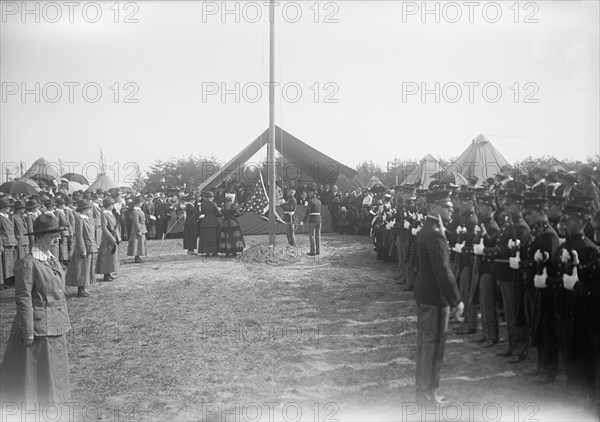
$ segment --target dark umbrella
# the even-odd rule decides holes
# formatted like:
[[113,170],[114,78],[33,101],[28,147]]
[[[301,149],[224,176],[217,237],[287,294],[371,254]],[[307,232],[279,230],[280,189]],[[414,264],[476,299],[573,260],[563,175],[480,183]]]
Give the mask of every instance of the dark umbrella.
[[15,195],[19,194],[26,195],[33,195],[38,194],[38,190],[30,184],[20,181],[10,181],[3,183],[0,187],[0,191],[1,191],[10,195]]
[[71,181],[85,185],[89,185],[89,181],[82,175],[77,173],[68,173],[63,175],[60,177],[68,180]]

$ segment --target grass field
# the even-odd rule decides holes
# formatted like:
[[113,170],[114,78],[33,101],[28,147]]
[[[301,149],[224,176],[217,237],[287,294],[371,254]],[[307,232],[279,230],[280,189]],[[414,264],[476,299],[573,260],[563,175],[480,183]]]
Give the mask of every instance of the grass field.
[[[593,418],[583,410],[582,400],[568,391],[563,370],[555,384],[541,386],[521,373],[535,365],[534,353],[522,364],[510,365],[494,353],[505,345],[483,350],[469,336],[449,335],[441,390],[456,406],[424,415],[413,404],[416,339],[416,314],[412,293],[404,292],[393,279],[394,265],[377,262],[368,237],[324,235],[323,254],[318,260],[306,256],[308,236],[300,236],[298,250],[285,246],[285,236],[278,237],[279,264],[264,263],[266,236],[247,237],[248,252],[235,258],[187,256],[179,239],[148,242],[149,255],[144,264],[135,264],[124,255],[118,279],[111,283],[97,281],[89,288],[90,298],[75,298],[75,289],[69,290],[68,305],[73,329],[69,336],[71,376],[72,413],[61,412],[64,420],[154,420],[158,421],[213,420],[251,421],[266,420],[501,420],[505,421],[548,420],[589,420]],[[2,355],[15,310],[13,289],[1,292]]]

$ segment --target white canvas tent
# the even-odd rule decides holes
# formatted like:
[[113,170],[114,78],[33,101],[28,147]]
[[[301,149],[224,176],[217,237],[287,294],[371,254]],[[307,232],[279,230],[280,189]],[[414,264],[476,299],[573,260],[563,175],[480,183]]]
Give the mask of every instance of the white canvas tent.
[[467,180],[472,176],[476,176],[478,179],[477,185],[479,185],[488,178],[493,177],[497,174],[499,174],[502,167],[509,164],[508,162],[484,135],[479,135],[474,139],[466,150],[450,165],[448,169],[456,172],[464,176]]
[[439,162],[431,155],[429,154],[422,158],[414,170],[409,174],[406,177],[401,183],[401,185],[409,185],[416,186],[420,188],[427,188],[434,179],[433,176],[443,170]]

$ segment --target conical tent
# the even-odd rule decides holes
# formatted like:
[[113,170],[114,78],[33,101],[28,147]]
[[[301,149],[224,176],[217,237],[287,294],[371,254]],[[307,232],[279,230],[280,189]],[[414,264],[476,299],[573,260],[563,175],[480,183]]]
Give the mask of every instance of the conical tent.
[[348,192],[354,189],[356,187],[355,186],[349,178],[343,174],[340,174],[337,181],[337,185],[340,191],[343,192]]
[[429,154],[422,158],[416,168],[402,181],[401,185],[418,185],[418,187],[423,187],[427,188],[431,182],[434,180],[432,176],[443,170],[443,169],[439,162],[431,155]]
[[562,163],[555,158],[551,157],[548,162],[547,167],[549,172],[567,171],[567,170]]
[[508,162],[484,135],[479,135],[474,139],[466,150],[449,166],[448,170],[455,171],[464,176],[467,180],[474,175],[478,178],[477,185],[481,185],[483,181],[500,173],[500,169],[504,166],[509,164]]
[[385,187],[383,183],[381,181],[377,176],[372,176],[369,181],[367,185],[368,188],[381,187]]
[[110,189],[118,187],[116,183],[106,174],[100,174],[96,180],[91,184],[87,190],[93,192],[99,189],[103,191],[107,191]]
[[23,179],[40,179],[48,181],[51,181],[59,178],[59,168],[57,164],[53,164],[49,162],[45,158],[41,157],[37,160],[36,160],[23,176]]

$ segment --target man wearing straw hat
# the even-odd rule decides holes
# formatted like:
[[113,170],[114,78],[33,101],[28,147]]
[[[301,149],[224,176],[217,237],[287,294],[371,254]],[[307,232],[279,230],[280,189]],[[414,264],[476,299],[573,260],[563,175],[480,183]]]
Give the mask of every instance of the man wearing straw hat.
[[147,231],[145,215],[141,208],[142,200],[141,196],[136,196],[133,201],[134,206],[131,215],[131,232],[129,238],[127,256],[135,256],[134,261],[136,263],[143,263],[141,256],[147,256],[146,241],[146,235]]

